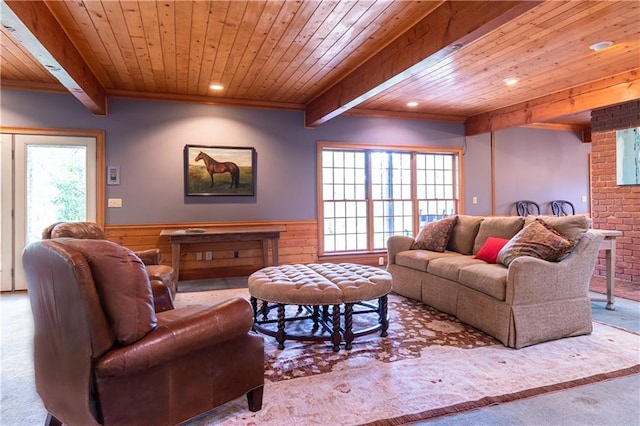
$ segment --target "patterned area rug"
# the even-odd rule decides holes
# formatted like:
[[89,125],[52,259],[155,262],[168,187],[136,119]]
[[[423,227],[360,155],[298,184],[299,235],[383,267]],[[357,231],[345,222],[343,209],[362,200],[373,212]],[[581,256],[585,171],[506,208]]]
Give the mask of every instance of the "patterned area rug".
[[[483,333],[423,304],[392,294],[389,298],[390,323],[388,338],[373,334],[356,338],[350,351],[333,352],[330,342],[308,342],[286,341],[284,350],[278,350],[274,337],[265,336],[265,391],[262,411],[249,413],[245,397],[231,402],[200,418],[192,420],[188,425],[313,425],[398,424],[421,420],[607,379],[640,372],[639,335],[597,323],[592,334],[540,344],[518,350],[510,349]],[[175,304],[182,306],[196,303],[209,304],[232,297],[249,297],[246,288],[178,294]],[[375,320],[362,316],[359,321]]]

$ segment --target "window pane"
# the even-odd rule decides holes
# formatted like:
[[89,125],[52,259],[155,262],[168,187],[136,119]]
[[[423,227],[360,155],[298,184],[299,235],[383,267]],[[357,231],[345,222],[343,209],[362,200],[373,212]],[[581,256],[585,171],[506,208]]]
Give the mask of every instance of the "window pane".
[[[457,153],[413,152],[402,150],[352,150],[324,148],[322,155],[323,180],[319,186],[323,192],[322,197],[325,205],[322,213],[325,239],[324,252],[381,250],[386,248],[386,242],[391,235],[414,235],[420,230],[415,228],[414,210],[420,212],[417,222],[420,227],[427,223],[457,212]],[[418,196],[412,200],[413,192]],[[416,179],[412,180],[415,173]]]
[[[323,150],[323,176],[331,176],[331,185],[327,185],[328,182],[322,181],[322,197],[325,201],[324,216],[324,234],[325,238],[324,247],[325,252],[329,252],[367,249],[366,240],[367,235],[366,216],[366,196],[365,153],[358,151],[334,150]],[[360,226],[361,221],[365,221],[365,226]],[[364,202],[365,208],[359,206]],[[329,157],[331,161],[324,161]],[[365,243],[361,244],[364,239]]]
[[87,192],[86,183],[86,146],[28,145],[26,161],[27,209],[27,243],[40,240],[43,229],[52,223],[62,221],[86,221],[86,196]]
[[323,182],[325,185],[333,183],[333,169],[323,168],[322,178]]
[[333,217],[334,215],[334,203],[332,202],[325,202],[324,205],[324,213],[325,217]]
[[333,168],[333,160],[334,152],[332,151],[325,151],[327,150],[323,151],[322,156],[323,167],[330,168],[328,169]]

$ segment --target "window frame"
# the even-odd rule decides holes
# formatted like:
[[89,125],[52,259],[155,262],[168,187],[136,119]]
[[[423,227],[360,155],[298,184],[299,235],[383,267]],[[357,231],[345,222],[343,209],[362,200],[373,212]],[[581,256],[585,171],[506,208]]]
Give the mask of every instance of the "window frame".
[[[417,175],[416,154],[445,154],[454,156],[454,167],[458,169],[452,171],[454,203],[458,208],[452,214],[460,214],[464,213],[463,174],[463,148],[423,146],[383,145],[320,141],[317,145],[317,162],[316,166],[317,176],[317,212],[318,234],[318,257],[322,257],[378,254],[386,252],[386,246],[382,249],[372,249],[374,242],[373,207],[374,201],[372,197],[371,166],[370,153],[378,152],[410,153],[411,171],[411,192],[413,235],[417,235],[420,226],[419,205],[420,200],[417,199]],[[366,166],[365,187],[367,210],[367,250],[325,251],[325,224],[323,187],[323,154],[325,150],[340,150],[365,152],[366,156],[365,160]]]

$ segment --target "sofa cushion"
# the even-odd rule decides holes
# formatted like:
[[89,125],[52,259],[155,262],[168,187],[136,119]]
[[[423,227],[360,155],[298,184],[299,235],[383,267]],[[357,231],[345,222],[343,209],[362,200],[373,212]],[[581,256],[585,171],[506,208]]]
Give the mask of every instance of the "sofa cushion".
[[430,260],[442,257],[459,256],[459,254],[452,252],[437,252],[422,250],[408,250],[397,253],[395,257],[395,263],[398,265],[425,272],[427,271],[427,266]]
[[125,345],[136,342],[157,326],[157,320],[154,309],[152,290],[144,264],[132,251],[108,240],[82,239],[65,239],[63,244],[70,246],[84,255],[91,270],[97,291],[106,314],[119,342]]
[[556,261],[574,247],[573,242],[563,236],[539,218],[525,227],[508,242],[501,250],[498,256],[498,261],[507,267],[516,258],[522,256],[529,256],[534,257],[548,261]]
[[453,228],[457,220],[457,216],[453,216],[425,224],[411,246],[411,249],[420,249],[438,252],[444,252],[446,248]]
[[471,256],[459,255],[454,256],[444,257],[431,260],[427,266],[427,272],[440,277],[454,281],[458,281],[460,271],[463,267],[474,264],[483,264],[483,261],[475,259]]
[[509,240],[523,228],[524,221],[524,217],[486,217],[481,223],[476,237],[474,243],[473,254],[477,254],[480,249],[484,244],[488,237],[495,237],[507,239]]
[[460,270],[459,278],[459,282],[465,286],[488,295],[496,299],[504,301],[506,297],[506,286],[508,270],[503,264],[490,264],[484,263],[480,264],[467,266]]
[[480,249],[474,258],[482,260],[488,263],[496,264],[498,255],[499,252],[509,240],[503,238],[493,237],[488,237],[484,244]]
[[472,254],[475,239],[482,221],[485,218],[481,216],[476,216],[458,215],[458,219],[453,229],[447,246],[447,250],[454,251],[466,255]]
[[544,222],[552,227],[562,235],[575,243],[583,236],[583,234],[589,230],[591,225],[591,219],[582,215],[573,215],[569,216],[563,216],[559,217],[553,216],[526,216],[524,225],[527,226],[538,218],[543,220]]

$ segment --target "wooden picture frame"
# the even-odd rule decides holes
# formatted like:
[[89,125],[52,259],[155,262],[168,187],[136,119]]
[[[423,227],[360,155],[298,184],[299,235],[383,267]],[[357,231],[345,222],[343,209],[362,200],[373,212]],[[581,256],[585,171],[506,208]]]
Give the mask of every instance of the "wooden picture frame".
[[246,147],[208,146],[198,145],[184,145],[184,179],[186,196],[255,196],[255,189],[256,152],[254,148]]

